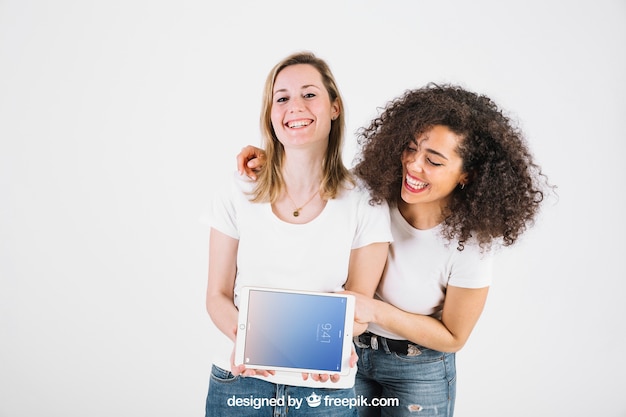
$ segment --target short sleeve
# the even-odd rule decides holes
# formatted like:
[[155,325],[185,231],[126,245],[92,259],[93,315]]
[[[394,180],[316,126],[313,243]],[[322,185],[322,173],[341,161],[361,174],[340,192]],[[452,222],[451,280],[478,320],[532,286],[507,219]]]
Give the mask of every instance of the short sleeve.
[[211,227],[235,239],[239,239],[239,231],[237,223],[237,198],[240,198],[241,192],[238,187],[236,178],[230,177],[223,185],[214,191],[211,201],[211,205],[209,217],[209,223]]
[[384,242],[392,242],[393,240],[390,228],[390,217],[389,208],[386,202],[379,204],[373,204],[370,202],[371,198],[368,192],[361,187],[357,187],[354,192],[358,193],[357,221],[358,221],[356,233],[353,242],[352,249],[363,247],[373,243]]
[[449,280],[448,285],[465,288],[483,288],[491,285],[493,273],[493,255],[491,251],[482,252],[478,246],[467,244],[462,252],[455,249],[455,257]]

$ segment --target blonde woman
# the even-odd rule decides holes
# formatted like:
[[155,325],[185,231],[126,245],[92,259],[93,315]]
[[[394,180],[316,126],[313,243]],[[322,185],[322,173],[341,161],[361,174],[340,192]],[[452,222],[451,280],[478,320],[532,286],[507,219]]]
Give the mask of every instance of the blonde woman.
[[[356,416],[355,407],[329,405],[335,401],[326,401],[317,407],[290,407],[279,398],[295,398],[303,400],[313,394],[332,399],[354,398],[355,367],[349,376],[314,375],[309,377],[300,374],[260,371],[232,364],[232,353],[236,334],[238,291],[245,285],[331,292],[349,290],[371,298],[380,279],[391,239],[387,206],[369,204],[369,193],[357,185],[341,161],[342,138],[344,125],[342,100],[332,74],[326,63],[311,53],[298,53],[284,59],[273,68],[266,81],[261,121],[267,160],[256,181],[236,175],[229,189],[217,198],[213,207],[210,240],[207,309],[213,322],[225,337],[214,344],[218,353],[212,369],[206,405],[206,416],[226,416],[237,415],[256,416],[295,415]],[[259,399],[254,406],[238,409],[230,398]]]

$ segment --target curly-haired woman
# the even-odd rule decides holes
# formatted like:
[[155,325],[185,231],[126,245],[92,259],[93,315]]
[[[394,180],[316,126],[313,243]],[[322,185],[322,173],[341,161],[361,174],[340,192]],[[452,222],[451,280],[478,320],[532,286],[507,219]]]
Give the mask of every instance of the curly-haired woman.
[[[522,134],[492,100],[457,86],[430,84],[423,88],[412,90],[390,102],[370,124],[359,132],[359,142],[362,147],[354,171],[368,185],[374,202],[387,202],[390,208],[393,240],[384,273],[374,299],[357,295],[356,321],[368,324],[368,331],[355,338],[359,362],[355,391],[369,402],[358,410],[361,417],[384,416],[453,416],[456,386],[455,353],[464,346],[483,310],[492,278],[492,246],[511,246],[534,220],[544,196],[543,174],[534,161]],[[261,152],[245,148],[239,156],[240,169],[244,169],[243,162]],[[259,160],[247,163],[250,168],[263,161]]]
[[370,399],[380,397],[400,399],[399,407],[363,407],[359,416],[403,416],[419,410],[421,415],[453,416],[456,384],[455,353],[464,346],[484,307],[492,277],[492,245],[512,245],[534,219],[544,196],[541,170],[535,163],[522,134],[491,99],[456,86],[431,84],[423,88],[410,91],[389,103],[370,125],[360,131],[361,153],[354,172],[369,185],[374,201],[386,201],[390,204],[393,241],[385,270],[374,300],[363,297],[358,298],[357,320],[369,323],[368,331],[358,337],[359,370],[357,376],[356,393]]

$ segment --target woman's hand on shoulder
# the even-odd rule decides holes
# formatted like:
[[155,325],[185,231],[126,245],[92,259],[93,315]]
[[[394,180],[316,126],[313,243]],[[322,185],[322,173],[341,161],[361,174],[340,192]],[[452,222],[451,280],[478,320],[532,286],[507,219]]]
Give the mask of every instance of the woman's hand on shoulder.
[[256,173],[265,165],[266,159],[265,150],[249,145],[242,149],[236,158],[237,160],[237,169],[241,176],[244,174],[253,180],[257,179]]

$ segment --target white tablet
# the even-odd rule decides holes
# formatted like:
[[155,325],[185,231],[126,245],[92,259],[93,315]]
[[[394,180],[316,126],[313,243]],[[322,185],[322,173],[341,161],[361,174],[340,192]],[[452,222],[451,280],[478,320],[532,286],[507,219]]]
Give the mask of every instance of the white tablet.
[[243,287],[240,292],[239,315],[235,355],[235,364],[244,364],[247,368],[297,372],[338,374],[345,375],[350,371],[349,360],[351,355],[355,299],[352,295],[252,287]]

